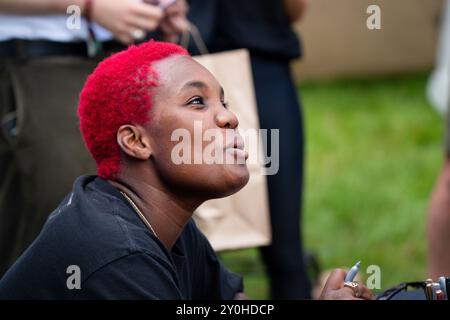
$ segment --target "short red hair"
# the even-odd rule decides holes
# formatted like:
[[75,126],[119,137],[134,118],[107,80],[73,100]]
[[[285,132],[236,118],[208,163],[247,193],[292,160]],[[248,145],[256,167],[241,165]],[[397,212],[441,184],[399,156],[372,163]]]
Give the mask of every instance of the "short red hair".
[[86,145],[97,164],[97,174],[101,177],[107,179],[113,178],[118,174],[120,167],[120,150],[116,138],[117,131],[122,124],[146,124],[149,120],[149,111],[152,106],[152,92],[151,88],[157,85],[158,75],[152,67],[153,62],[175,55],[188,55],[187,51],[176,44],[162,42],[150,41],[137,46],[131,46],[126,50],[111,56],[102,61],[88,78],[81,92],[78,113],[80,120],[80,128]]

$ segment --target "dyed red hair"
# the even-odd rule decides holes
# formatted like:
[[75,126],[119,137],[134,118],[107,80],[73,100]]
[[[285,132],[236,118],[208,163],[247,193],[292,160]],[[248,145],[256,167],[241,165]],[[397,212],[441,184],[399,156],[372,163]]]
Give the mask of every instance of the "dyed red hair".
[[186,50],[176,44],[161,42],[151,41],[137,46],[131,46],[126,50],[111,56],[102,61],[88,78],[81,92],[78,113],[80,120],[80,126],[83,137],[88,149],[97,163],[97,174],[101,177],[107,179],[114,178],[120,170],[120,150],[116,138],[117,131],[122,124],[146,124],[149,120],[149,111],[152,106],[152,92],[151,88],[157,85],[158,75],[152,67],[153,62],[175,55],[187,55]]

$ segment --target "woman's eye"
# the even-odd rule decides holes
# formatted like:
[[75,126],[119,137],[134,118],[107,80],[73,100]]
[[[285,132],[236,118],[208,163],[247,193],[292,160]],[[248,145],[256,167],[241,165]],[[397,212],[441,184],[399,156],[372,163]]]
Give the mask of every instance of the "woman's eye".
[[222,102],[222,105],[225,107],[223,108],[229,109],[229,103],[227,102]]
[[190,100],[188,104],[197,105],[204,105],[204,101],[202,97],[197,97],[195,98],[191,100]]

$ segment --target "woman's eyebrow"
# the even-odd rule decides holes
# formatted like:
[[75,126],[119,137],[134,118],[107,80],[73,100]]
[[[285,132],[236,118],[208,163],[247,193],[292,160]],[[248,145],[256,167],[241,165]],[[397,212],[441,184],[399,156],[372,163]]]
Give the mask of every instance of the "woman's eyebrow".
[[208,86],[205,82],[201,81],[190,81],[183,85],[183,86],[180,91],[181,91],[192,88],[204,89],[208,88]]
[[[183,85],[183,87],[179,90],[181,91],[193,88],[202,89],[207,89],[208,87],[208,86],[205,82],[196,80],[188,82],[187,83]],[[224,95],[224,91],[223,87],[220,87],[220,96],[223,97]]]

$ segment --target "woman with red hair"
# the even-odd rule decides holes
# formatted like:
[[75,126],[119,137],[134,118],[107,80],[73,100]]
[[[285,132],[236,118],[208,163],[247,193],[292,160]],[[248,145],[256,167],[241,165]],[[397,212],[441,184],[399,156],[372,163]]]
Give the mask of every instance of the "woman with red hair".
[[[199,231],[191,218],[195,209],[206,200],[230,195],[241,189],[248,181],[249,173],[245,162],[247,155],[243,148],[242,139],[237,132],[238,118],[227,108],[223,90],[215,78],[204,68],[187,55],[186,51],[177,45],[152,41],[111,56],[102,62],[88,79],[81,93],[79,109],[81,131],[87,146],[97,164],[98,176],[83,176],[77,179],[71,192],[50,216],[39,236],[0,281],[0,299],[230,299],[244,297],[241,277],[229,271],[221,264],[204,235]],[[194,135],[194,123],[201,121],[203,131],[213,130],[231,137],[232,143],[221,144],[215,140],[215,151],[223,154],[224,163],[177,164],[173,160],[173,150],[178,142],[172,140],[172,134],[179,129]],[[361,284],[357,292],[343,285],[345,272],[337,270],[332,276],[323,294],[323,298],[371,298],[370,292]],[[194,158],[202,156],[205,145],[192,149]]]

